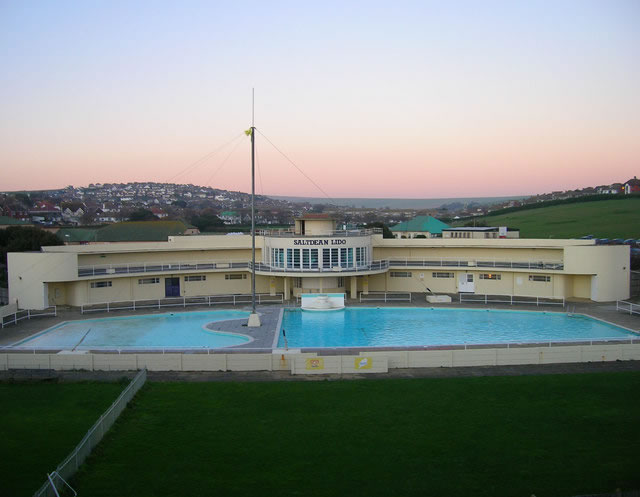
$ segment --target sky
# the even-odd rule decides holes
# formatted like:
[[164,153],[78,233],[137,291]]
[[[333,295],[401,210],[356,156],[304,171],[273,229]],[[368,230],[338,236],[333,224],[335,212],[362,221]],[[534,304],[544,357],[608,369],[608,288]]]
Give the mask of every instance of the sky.
[[250,192],[250,139],[241,132],[252,125],[252,91],[255,87],[256,192],[261,194],[330,197],[434,198],[524,195],[622,182],[640,173],[640,0],[445,1],[279,2],[64,0],[0,0],[0,191],[45,189],[113,182],[149,181],[187,183]]

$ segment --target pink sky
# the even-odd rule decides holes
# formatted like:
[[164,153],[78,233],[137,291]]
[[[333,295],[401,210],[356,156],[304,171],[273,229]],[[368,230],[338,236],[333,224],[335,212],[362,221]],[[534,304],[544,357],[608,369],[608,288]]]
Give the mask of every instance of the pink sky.
[[[370,3],[364,8],[329,2],[323,5],[253,4],[254,17],[242,6],[192,2],[188,8],[161,2],[87,4],[83,2],[4,4],[0,8],[0,42],[12,49],[0,55],[3,70],[0,81],[0,190],[44,189],[101,182],[168,181],[250,191],[249,139],[245,137],[223,165],[232,146],[181,176],[175,174],[251,126],[251,87],[256,86],[256,126],[332,197],[372,197],[421,198],[523,195],[621,182],[640,174],[640,8],[636,1],[563,1],[554,3],[490,1],[483,4],[462,1],[451,7],[434,2]],[[321,193],[258,134],[258,193],[322,197]]]

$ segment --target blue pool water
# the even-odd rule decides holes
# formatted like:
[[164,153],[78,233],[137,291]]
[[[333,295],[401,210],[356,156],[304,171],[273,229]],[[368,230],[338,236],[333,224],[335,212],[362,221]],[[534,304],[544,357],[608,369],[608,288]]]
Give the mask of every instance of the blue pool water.
[[51,328],[36,336],[15,345],[19,347],[81,350],[107,348],[190,347],[201,347],[216,348],[243,344],[250,341],[249,337],[235,334],[209,331],[203,327],[207,324],[218,321],[248,318],[249,312],[232,311],[210,311],[174,313],[93,319],[66,322]]
[[[285,330],[289,347],[403,346],[515,343],[554,341],[569,341],[636,338],[636,335],[622,328],[584,316],[552,312],[548,313],[519,311],[412,308],[348,308],[344,310],[327,312],[285,311],[281,328]],[[281,331],[278,346],[285,347]]]

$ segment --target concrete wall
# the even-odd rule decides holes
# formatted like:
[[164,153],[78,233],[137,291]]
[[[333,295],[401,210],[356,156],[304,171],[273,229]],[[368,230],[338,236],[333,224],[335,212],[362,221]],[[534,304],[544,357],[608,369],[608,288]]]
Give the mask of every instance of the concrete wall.
[[0,354],[0,370],[17,369],[90,370],[120,371],[141,369],[145,367],[152,371],[290,371],[295,374],[381,373],[396,368],[446,367],[563,363],[616,361],[621,360],[640,360],[640,338],[622,343],[601,343],[578,345],[480,347],[474,348],[455,347],[438,349],[391,351],[363,351],[356,355],[325,355],[319,356],[314,353],[301,353],[285,352],[212,354],[200,353],[130,353],[34,353],[11,352]]

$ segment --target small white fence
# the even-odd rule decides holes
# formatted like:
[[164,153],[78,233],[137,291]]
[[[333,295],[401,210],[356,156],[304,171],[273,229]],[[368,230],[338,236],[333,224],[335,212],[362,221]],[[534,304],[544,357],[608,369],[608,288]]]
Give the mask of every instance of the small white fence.
[[10,314],[6,314],[1,317],[1,324],[3,328],[9,325],[16,324],[20,321],[25,319],[29,319],[37,317],[52,316],[57,316],[57,310],[56,306],[52,306],[42,310],[17,310]]
[[560,298],[546,297],[530,297],[526,296],[498,295],[464,294],[459,294],[459,299],[462,304],[464,302],[486,304],[493,303],[501,303],[513,305],[516,304],[529,304],[538,306],[543,305],[559,305],[563,307],[565,306],[565,301],[564,297]]
[[128,403],[145,383],[147,376],[147,369],[142,369],[107,410],[103,413],[95,424],[91,427],[77,446],[52,473],[48,475],[48,479],[39,490],[35,492],[34,497],[53,497],[59,495],[58,493],[69,479],[76,473],[80,466],[114,423]]
[[360,302],[375,301],[391,302],[396,301],[402,301],[411,302],[411,292],[369,292],[368,294],[360,293],[359,300]]
[[626,301],[616,301],[616,310],[619,311],[627,312],[631,315],[632,314],[636,314],[640,315],[640,304],[630,302]]
[[[154,308],[159,309],[165,307],[208,306],[217,305],[228,305],[251,304],[252,300],[251,294],[236,294],[232,295],[222,295],[190,297],[176,297],[160,299],[133,300],[82,304],[80,308],[82,314],[92,312],[108,312],[120,310],[133,310]],[[267,294],[256,294],[256,304],[284,303],[284,295],[280,293],[275,295]]]

